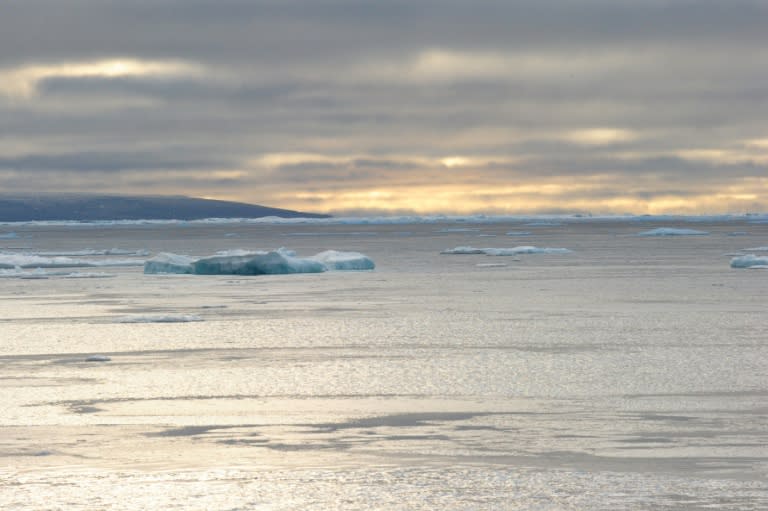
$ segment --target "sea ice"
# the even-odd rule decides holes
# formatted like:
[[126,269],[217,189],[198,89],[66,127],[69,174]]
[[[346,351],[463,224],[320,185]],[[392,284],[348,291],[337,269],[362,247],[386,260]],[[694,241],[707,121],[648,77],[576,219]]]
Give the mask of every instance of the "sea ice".
[[71,279],[96,278],[107,278],[114,277],[117,275],[98,272],[78,272],[56,271],[47,271],[41,268],[37,268],[34,270],[26,271],[19,267],[12,269],[0,269],[0,278],[13,278],[33,280],[34,279],[46,279],[50,277],[59,277]]
[[475,232],[479,230],[478,228],[444,228],[436,231],[436,232],[441,233],[458,233]]
[[376,264],[368,257],[363,254],[356,252],[344,252],[333,250],[327,250],[309,258],[321,263],[329,270],[373,270]]
[[370,258],[361,253],[329,250],[310,257],[303,258],[297,257],[295,252],[284,248],[274,251],[255,251],[237,250],[221,251],[214,255],[200,258],[167,253],[162,253],[146,261],[144,267],[144,274],[171,273],[184,273],[202,275],[255,275],[309,273],[318,273],[330,270],[371,270],[376,266]]
[[562,224],[558,222],[536,221],[534,222],[527,223],[524,225],[531,227],[557,227],[562,225]]
[[532,232],[526,231],[511,231],[506,233],[506,235],[511,236],[530,236]]
[[521,246],[510,248],[478,248],[465,246],[462,246],[451,249],[447,249],[441,252],[441,254],[448,255],[468,255],[483,254],[491,256],[511,256],[523,254],[564,254],[571,253],[571,250],[564,248],[543,248],[532,246]]
[[62,268],[85,267],[129,266],[140,266],[144,264],[144,260],[99,260],[99,261],[66,257],[44,257],[36,255],[18,254],[0,254],[0,269],[29,268]]
[[19,236],[14,232],[9,232],[5,233],[0,233],[0,239],[17,239]]
[[637,233],[637,236],[644,236],[648,237],[659,236],[679,236],[702,235],[708,235],[709,232],[691,229],[679,228],[669,228],[663,227]]
[[731,259],[730,266],[733,268],[759,268],[768,267],[768,256],[758,256],[751,254],[747,254],[749,255],[744,255],[735,257]]
[[54,256],[113,256],[117,255],[124,256],[146,256],[151,255],[149,251],[144,249],[136,250],[130,250],[114,248],[110,249],[87,249],[71,251],[54,251],[37,252],[26,255],[33,255],[49,257]]
[[192,263],[197,259],[189,256],[163,252],[150,259],[146,260],[144,264],[144,274],[151,274],[166,273],[177,274],[189,274],[193,273]]
[[192,263],[193,273],[200,275],[259,275],[305,273],[319,273],[327,270],[323,263],[309,259],[298,258],[290,255],[284,251],[272,251],[264,253],[255,253],[240,255],[218,255],[202,258]]

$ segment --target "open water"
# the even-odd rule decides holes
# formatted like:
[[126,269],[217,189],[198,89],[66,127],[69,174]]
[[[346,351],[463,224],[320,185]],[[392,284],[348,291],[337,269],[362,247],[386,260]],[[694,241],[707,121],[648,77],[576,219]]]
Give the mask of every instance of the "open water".
[[[725,221],[578,220],[526,225],[526,221],[369,224],[270,224],[24,225],[0,226],[0,254],[66,258],[107,263],[96,268],[0,269],[0,510],[286,509],[768,510],[768,269],[731,269],[729,259],[739,253],[767,254],[768,236],[768,225],[744,218]],[[377,263],[375,271],[261,276],[143,275],[141,261],[162,251],[201,256],[232,249],[274,249],[282,246],[308,256],[326,249],[361,251]],[[440,254],[460,246],[508,248],[522,245],[568,249],[572,252],[501,256]],[[706,235],[643,237],[636,234],[660,226],[707,231]]]

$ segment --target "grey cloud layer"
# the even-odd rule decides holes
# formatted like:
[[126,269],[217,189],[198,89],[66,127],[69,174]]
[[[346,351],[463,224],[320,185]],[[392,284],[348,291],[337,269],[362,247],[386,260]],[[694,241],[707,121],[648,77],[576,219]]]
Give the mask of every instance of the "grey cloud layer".
[[[181,62],[200,67],[201,73],[105,76],[87,74],[63,76],[55,71],[33,71],[34,98],[0,96],[0,187],[43,188],[39,172],[58,172],[78,187],[77,172],[113,174],[142,172],[130,182],[151,185],[153,169],[158,183],[169,183],[167,170],[186,171],[218,186],[251,184],[253,200],[271,201],[266,192],[288,186],[314,189],[414,184],[443,178],[447,183],[519,181],[536,177],[607,174],[626,179],[648,175],[671,184],[645,193],[686,195],[685,178],[696,180],[688,192],[766,174],[761,151],[747,148],[748,141],[768,138],[768,4],[764,1],[596,1],[389,1],[277,0],[271,1],[135,0],[129,1],[29,0],[4,6],[0,18],[0,76],[4,71],[124,58],[156,62]],[[258,158],[270,153],[307,153],[331,157],[264,166]],[[602,128],[626,131],[626,138],[580,143],[577,132]],[[445,172],[439,160],[456,154],[480,160],[462,172]],[[209,173],[241,171],[237,178],[213,178]]]

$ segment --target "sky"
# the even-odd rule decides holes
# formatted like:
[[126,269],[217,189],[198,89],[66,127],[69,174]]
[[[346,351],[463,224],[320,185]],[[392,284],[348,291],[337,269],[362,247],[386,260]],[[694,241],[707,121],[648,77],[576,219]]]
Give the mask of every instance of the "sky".
[[642,214],[695,214],[768,212],[768,0],[9,0],[0,7],[0,192],[104,192],[126,194],[178,194],[337,214],[522,214],[545,213]]

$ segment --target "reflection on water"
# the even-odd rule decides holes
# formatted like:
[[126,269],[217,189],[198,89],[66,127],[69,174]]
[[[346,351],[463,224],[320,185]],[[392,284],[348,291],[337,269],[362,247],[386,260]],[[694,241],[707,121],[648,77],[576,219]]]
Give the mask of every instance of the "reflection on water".
[[764,337],[765,271],[730,269],[728,255],[743,248],[729,232],[748,229],[753,238],[768,235],[768,226],[708,223],[696,226],[710,235],[653,238],[636,236],[637,224],[616,222],[587,222],[538,229],[525,238],[528,245],[568,247],[570,254],[521,254],[492,265],[484,254],[441,256],[441,250],[475,244],[479,235],[495,235],[498,248],[516,246],[506,234],[521,228],[512,222],[477,226],[433,225],[389,226],[345,226],[288,226],[238,226],[235,238],[232,226],[27,227],[23,233],[29,252],[107,254],[106,248],[201,255],[229,249],[276,249],[289,240],[300,255],[333,249],[363,252],[376,262],[376,271],[256,277],[141,274],[141,267],[110,267],[111,279],[70,278],[53,274],[44,279],[0,279],[0,457],[1,509],[308,509],[765,509],[768,503],[764,481],[768,471],[768,349]]

